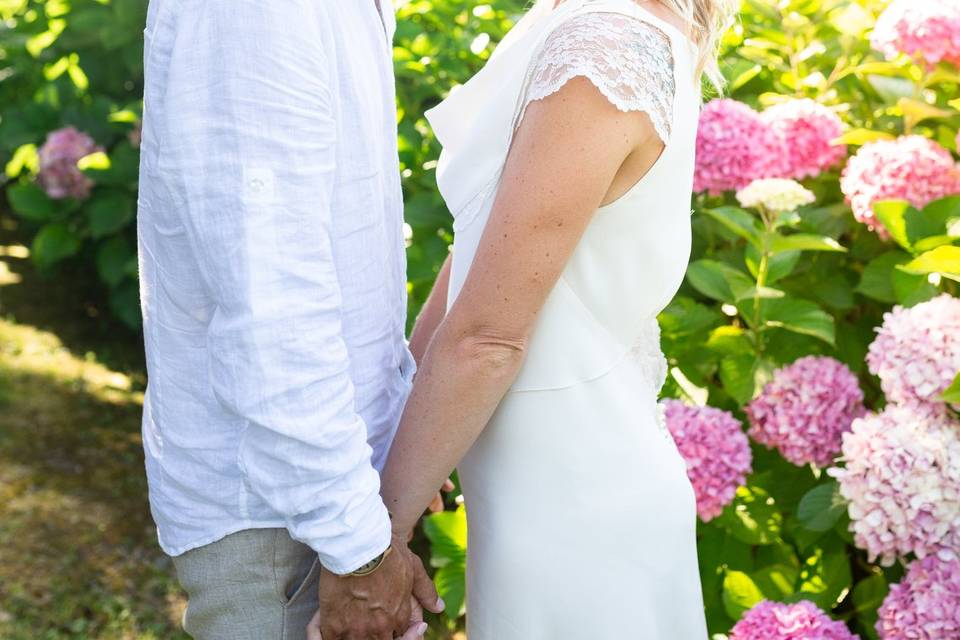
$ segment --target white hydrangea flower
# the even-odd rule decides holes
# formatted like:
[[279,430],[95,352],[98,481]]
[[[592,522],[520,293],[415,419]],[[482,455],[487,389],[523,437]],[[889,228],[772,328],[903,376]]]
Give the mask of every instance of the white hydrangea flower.
[[794,180],[781,178],[765,178],[755,180],[747,186],[736,193],[737,199],[744,208],[762,208],[773,213],[788,213],[804,205],[813,203],[816,199],[813,193]]

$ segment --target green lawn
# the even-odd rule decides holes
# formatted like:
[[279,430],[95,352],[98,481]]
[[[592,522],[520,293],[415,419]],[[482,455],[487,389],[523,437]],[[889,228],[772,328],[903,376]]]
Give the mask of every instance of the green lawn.
[[[177,629],[184,602],[172,576],[172,565],[158,549],[146,502],[139,428],[143,380],[135,338],[97,321],[97,306],[58,281],[35,276],[8,220],[0,234],[0,637],[5,640],[102,639],[185,639]],[[99,361],[126,362],[127,370],[110,368]]]

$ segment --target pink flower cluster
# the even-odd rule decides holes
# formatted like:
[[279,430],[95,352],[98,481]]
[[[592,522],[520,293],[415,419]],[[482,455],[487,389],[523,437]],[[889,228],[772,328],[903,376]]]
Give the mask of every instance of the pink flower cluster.
[[49,197],[56,199],[71,197],[81,199],[88,197],[94,184],[77,166],[77,161],[99,149],[92,138],[72,127],[66,127],[51,132],[39,151],[39,168],[38,181]]
[[891,59],[902,52],[931,66],[943,60],[960,65],[960,0],[894,0],[879,17],[870,38],[873,47]]
[[790,604],[776,602],[765,600],[756,605],[747,612],[730,631],[729,640],[857,640],[857,636],[853,635],[843,622],[833,620],[813,603],[805,600]]
[[916,407],[889,405],[883,412],[855,420],[851,431],[843,436],[842,454],[846,463],[845,468],[831,468],[827,473],[838,480],[840,492],[847,501],[855,543],[867,551],[871,563],[878,556],[882,565],[890,567],[897,558],[913,553],[920,558],[952,549],[960,549],[960,427],[943,414],[919,411]]
[[907,309],[898,305],[885,314],[883,323],[869,348],[867,359],[869,370],[880,378],[882,388],[889,402],[904,404],[934,404],[933,409],[942,408],[935,398],[949,385],[960,369],[960,300],[946,293]]
[[741,424],[728,412],[711,407],[694,407],[677,400],[663,400],[661,406],[666,425],[686,463],[688,476],[696,494],[698,515],[705,522],[719,515],[727,505],[733,501],[737,488],[743,485],[752,468],[752,457],[748,439],[744,433]]
[[781,177],[783,173],[784,139],[766,123],[757,112],[747,105],[731,99],[718,99],[710,102],[703,108],[700,118],[696,143],[696,165],[694,179],[694,191],[716,195],[724,191],[742,189],[755,179],[770,177]]
[[835,145],[831,142],[843,133],[844,125],[838,116],[828,108],[811,99],[796,99],[774,105],[762,112],[761,117],[787,144],[786,166],[780,177],[799,179],[817,176],[825,170],[837,165],[846,157],[847,149],[845,145]]
[[931,201],[954,194],[960,193],[960,173],[949,151],[933,141],[918,135],[908,135],[892,140],[878,140],[864,145],[848,162],[842,174],[840,183],[841,189],[852,209],[854,217],[884,238],[889,237],[889,233],[876,218],[873,209],[873,203],[880,200],[897,199],[909,201],[914,207],[922,208]]
[[912,563],[901,583],[892,585],[888,594],[878,612],[879,618],[876,624],[876,629],[882,640],[944,640],[950,638],[960,638],[960,561],[956,557],[945,559],[934,555]]
[[854,419],[864,415],[863,396],[856,377],[844,364],[830,357],[809,356],[800,359],[776,372],[772,381],[765,386],[760,395],[744,408],[751,424],[749,434],[755,441],[778,450],[786,460],[796,465],[814,464],[826,467],[840,451],[842,434],[848,431]]
[[842,121],[829,109],[810,99],[797,99],[778,104],[759,114],[747,105],[731,99],[717,99],[707,104],[701,114],[697,137],[694,191],[715,195],[728,190],[740,190],[755,180],[765,178],[802,178],[815,176],[839,163],[846,155],[846,146],[831,144],[843,131]]

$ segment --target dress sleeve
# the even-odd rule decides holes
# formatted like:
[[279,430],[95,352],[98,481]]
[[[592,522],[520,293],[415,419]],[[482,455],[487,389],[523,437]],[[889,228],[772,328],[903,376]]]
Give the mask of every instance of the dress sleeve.
[[670,137],[675,87],[673,55],[669,37],[658,28],[642,20],[617,13],[593,12],[572,18],[559,26],[548,37],[534,63],[523,107],[533,101],[543,99],[557,92],[572,78],[582,76],[590,80],[605,97],[621,111],[642,111],[647,113],[661,140],[666,143]]

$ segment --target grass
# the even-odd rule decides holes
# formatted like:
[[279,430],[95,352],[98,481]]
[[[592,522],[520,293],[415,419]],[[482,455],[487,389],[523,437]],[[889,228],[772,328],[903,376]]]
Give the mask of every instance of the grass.
[[185,640],[178,623],[185,603],[173,576],[172,565],[157,547],[147,504],[139,428],[144,378],[137,337],[103,320],[95,295],[85,296],[83,282],[40,278],[33,272],[14,226],[0,215],[0,560],[0,638],[7,640]]

